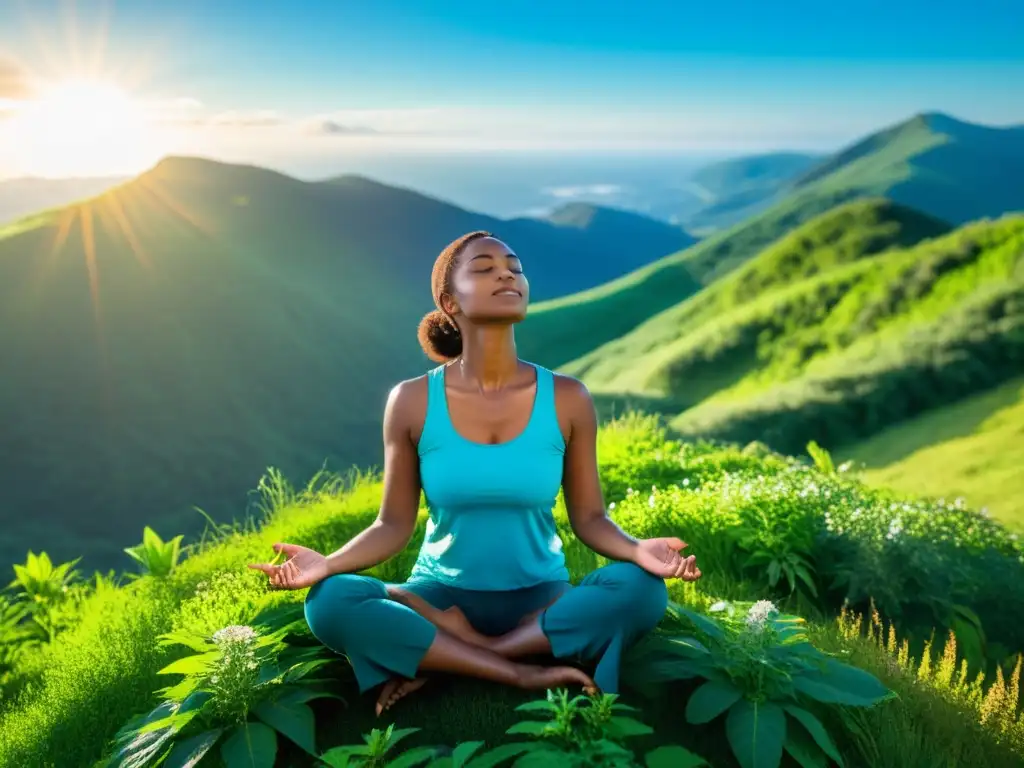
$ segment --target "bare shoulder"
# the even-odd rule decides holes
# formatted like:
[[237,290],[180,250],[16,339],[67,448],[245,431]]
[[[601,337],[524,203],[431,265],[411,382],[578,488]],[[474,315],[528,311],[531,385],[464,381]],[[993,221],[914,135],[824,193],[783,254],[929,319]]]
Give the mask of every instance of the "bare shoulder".
[[385,409],[384,422],[386,435],[406,434],[414,444],[418,442],[426,415],[428,391],[428,375],[423,375],[399,382],[389,392]]
[[563,435],[568,440],[575,429],[585,428],[596,420],[592,396],[585,384],[580,380],[568,375],[553,373],[554,381],[555,403],[558,419]]

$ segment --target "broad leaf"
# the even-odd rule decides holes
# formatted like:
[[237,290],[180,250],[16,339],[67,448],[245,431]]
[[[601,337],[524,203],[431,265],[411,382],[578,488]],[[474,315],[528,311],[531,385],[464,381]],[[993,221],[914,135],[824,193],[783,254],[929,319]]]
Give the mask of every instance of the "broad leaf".
[[204,674],[209,670],[210,666],[217,658],[220,654],[219,650],[206,653],[185,657],[173,662],[158,671],[158,674],[183,674],[187,675],[200,674]]
[[798,727],[792,727],[787,730],[785,749],[795,761],[803,768],[829,768],[830,764],[827,757],[809,736],[806,731]]
[[273,768],[277,753],[277,739],[273,729],[263,723],[247,722],[234,728],[221,746],[220,752],[227,768]]
[[462,768],[477,751],[484,745],[484,741],[471,741],[458,744],[454,749],[450,757],[452,768]]
[[786,717],[782,708],[771,702],[757,703],[742,699],[730,709],[726,722],[727,737],[734,753],[742,768],[777,768],[781,760],[786,734]]
[[728,682],[708,681],[702,685],[691,695],[686,707],[685,714],[687,722],[694,724],[703,724],[711,721],[727,710],[742,697],[742,691]]
[[550,749],[550,745],[543,742],[524,742],[500,745],[477,756],[465,764],[463,768],[495,768],[508,760],[536,751],[544,751]]
[[217,728],[176,743],[164,763],[161,764],[161,768],[194,768],[216,743],[223,733],[223,729]]
[[670,600],[668,608],[669,612],[673,612],[686,618],[695,625],[698,629],[714,639],[724,639],[725,635],[725,630],[714,620],[697,612],[684,607]]
[[526,702],[515,707],[515,711],[520,711],[524,712],[531,711],[537,711],[554,712],[558,710],[558,705],[551,701],[544,699]]
[[799,722],[806,730],[823,752],[842,768],[843,762],[838,750],[829,735],[825,727],[815,715],[808,711],[794,705],[786,704],[784,708],[786,712]]
[[279,700],[263,700],[254,708],[253,713],[261,720],[278,731],[310,754],[316,754],[315,739],[315,720],[313,712],[305,703],[283,703]]
[[552,725],[551,723],[539,721],[521,721],[511,726],[506,732],[508,735],[522,734],[534,736],[541,736],[548,732]]
[[645,761],[647,768],[698,768],[709,765],[705,759],[678,745],[659,747],[646,754]]
[[354,745],[350,746],[342,746],[333,748],[320,756],[320,760],[326,763],[333,768],[347,768],[352,758],[355,757],[366,758],[369,754],[369,749],[367,745]]
[[607,731],[610,736],[618,738],[625,738],[633,736],[650,735],[654,730],[649,726],[637,720],[627,717],[613,716],[609,720],[606,726]]
[[437,747],[418,747],[410,750],[387,762],[388,768],[412,768],[426,763],[434,759],[438,753]]
[[824,661],[822,669],[806,670],[793,678],[794,688],[805,695],[824,703],[854,706],[869,706],[895,695],[875,677],[862,669],[829,658]]

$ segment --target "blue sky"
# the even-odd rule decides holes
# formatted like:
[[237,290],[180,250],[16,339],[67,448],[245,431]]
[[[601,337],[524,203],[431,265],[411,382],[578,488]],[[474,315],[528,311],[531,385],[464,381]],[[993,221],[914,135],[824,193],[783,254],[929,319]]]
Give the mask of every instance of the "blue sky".
[[[8,0],[0,6],[0,112],[11,116],[40,84],[87,76],[117,84],[159,124],[146,151],[186,151],[278,162],[344,147],[359,152],[547,149],[745,151],[779,148],[832,148],[921,110],[938,110],[987,124],[1024,123],[1024,12],[1018,2],[992,2],[903,1],[842,3],[684,2],[677,0],[505,2],[404,0],[282,2],[278,0],[121,0]],[[0,175],[13,156],[0,150]],[[36,131],[21,131],[18,141],[29,142]]]

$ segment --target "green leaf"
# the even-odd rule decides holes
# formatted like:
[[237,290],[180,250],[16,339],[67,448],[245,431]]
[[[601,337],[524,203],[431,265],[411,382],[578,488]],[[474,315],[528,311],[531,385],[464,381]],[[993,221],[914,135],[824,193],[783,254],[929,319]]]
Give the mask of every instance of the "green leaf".
[[412,768],[427,762],[434,758],[438,752],[437,747],[418,747],[401,754],[396,758],[386,763],[389,768]]
[[625,738],[633,736],[650,735],[654,730],[649,726],[639,721],[629,717],[614,716],[610,718],[605,726],[606,731],[611,738]]
[[553,712],[557,711],[558,707],[556,703],[546,700],[536,700],[527,702],[515,707],[515,711],[520,711],[524,712],[531,711],[538,711]]
[[185,657],[174,662],[158,671],[158,674],[184,674],[188,675],[197,674],[205,674],[209,669],[211,664],[216,660],[219,655],[219,650],[206,653]]
[[686,706],[685,715],[687,722],[694,724],[703,724],[711,721],[727,710],[742,697],[742,692],[729,682],[709,681],[699,687],[691,696]]
[[478,755],[463,766],[463,768],[494,768],[510,759],[536,751],[543,751],[551,749],[550,745],[544,742],[524,742],[522,743],[513,743],[501,745]]
[[223,728],[217,728],[197,735],[186,740],[176,743],[164,763],[161,764],[161,768],[194,768],[216,743],[223,733]]
[[310,754],[316,754],[315,739],[315,718],[312,710],[305,703],[283,703],[279,700],[269,699],[261,702],[253,709],[253,713],[261,720],[278,731]]
[[387,749],[390,750],[399,742],[407,737],[420,731],[420,728],[404,728],[391,731],[390,736],[387,742]]
[[510,735],[521,734],[536,736],[542,736],[548,732],[551,727],[551,723],[536,721],[521,721],[511,726],[505,733]]
[[347,768],[351,758],[357,756],[364,757],[369,755],[369,749],[367,745],[353,745],[349,746],[341,746],[333,748],[320,756],[320,760],[327,763],[332,768]]
[[330,698],[345,702],[344,697],[329,691],[316,690],[308,687],[298,687],[282,686],[283,690],[274,697],[274,700],[284,705],[299,704],[322,698]]
[[791,704],[784,705],[785,711],[800,723],[814,740],[824,753],[842,768],[843,762],[838,750],[829,735],[825,727],[816,716],[806,710]]
[[263,723],[247,722],[234,728],[221,746],[220,752],[227,768],[273,768],[277,753],[277,742],[275,731]]
[[777,768],[781,761],[786,734],[786,717],[782,708],[771,702],[753,702],[743,698],[730,709],[726,722],[726,731],[731,748],[742,768]]
[[812,576],[804,566],[799,565],[794,568],[797,575],[804,583],[812,596],[817,597],[817,589]]
[[724,639],[725,635],[725,630],[714,620],[702,614],[684,607],[670,600],[668,608],[668,612],[674,612],[689,619],[698,629],[713,639]]
[[705,759],[678,745],[671,745],[657,748],[647,753],[645,760],[646,768],[698,768],[709,765]]
[[829,763],[827,757],[808,735],[805,730],[798,728],[790,728],[787,732],[785,748],[792,758],[803,768],[829,768]]
[[462,768],[477,751],[484,745],[484,741],[472,741],[460,743],[454,748],[450,757],[452,768]]
[[793,687],[801,693],[823,703],[840,704],[851,706],[869,706],[886,699],[891,698],[894,694],[881,683],[876,677],[865,671],[828,657],[824,662],[823,669],[805,670],[793,678]]

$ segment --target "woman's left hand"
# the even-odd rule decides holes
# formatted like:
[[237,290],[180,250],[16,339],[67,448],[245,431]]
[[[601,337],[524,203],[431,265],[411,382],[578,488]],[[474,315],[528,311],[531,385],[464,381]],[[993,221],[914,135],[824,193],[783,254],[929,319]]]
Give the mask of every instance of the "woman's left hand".
[[694,581],[700,578],[701,572],[695,562],[695,556],[683,557],[679,552],[688,545],[676,537],[644,539],[638,542],[635,559],[637,565],[653,575],[666,579],[679,578],[685,581]]

